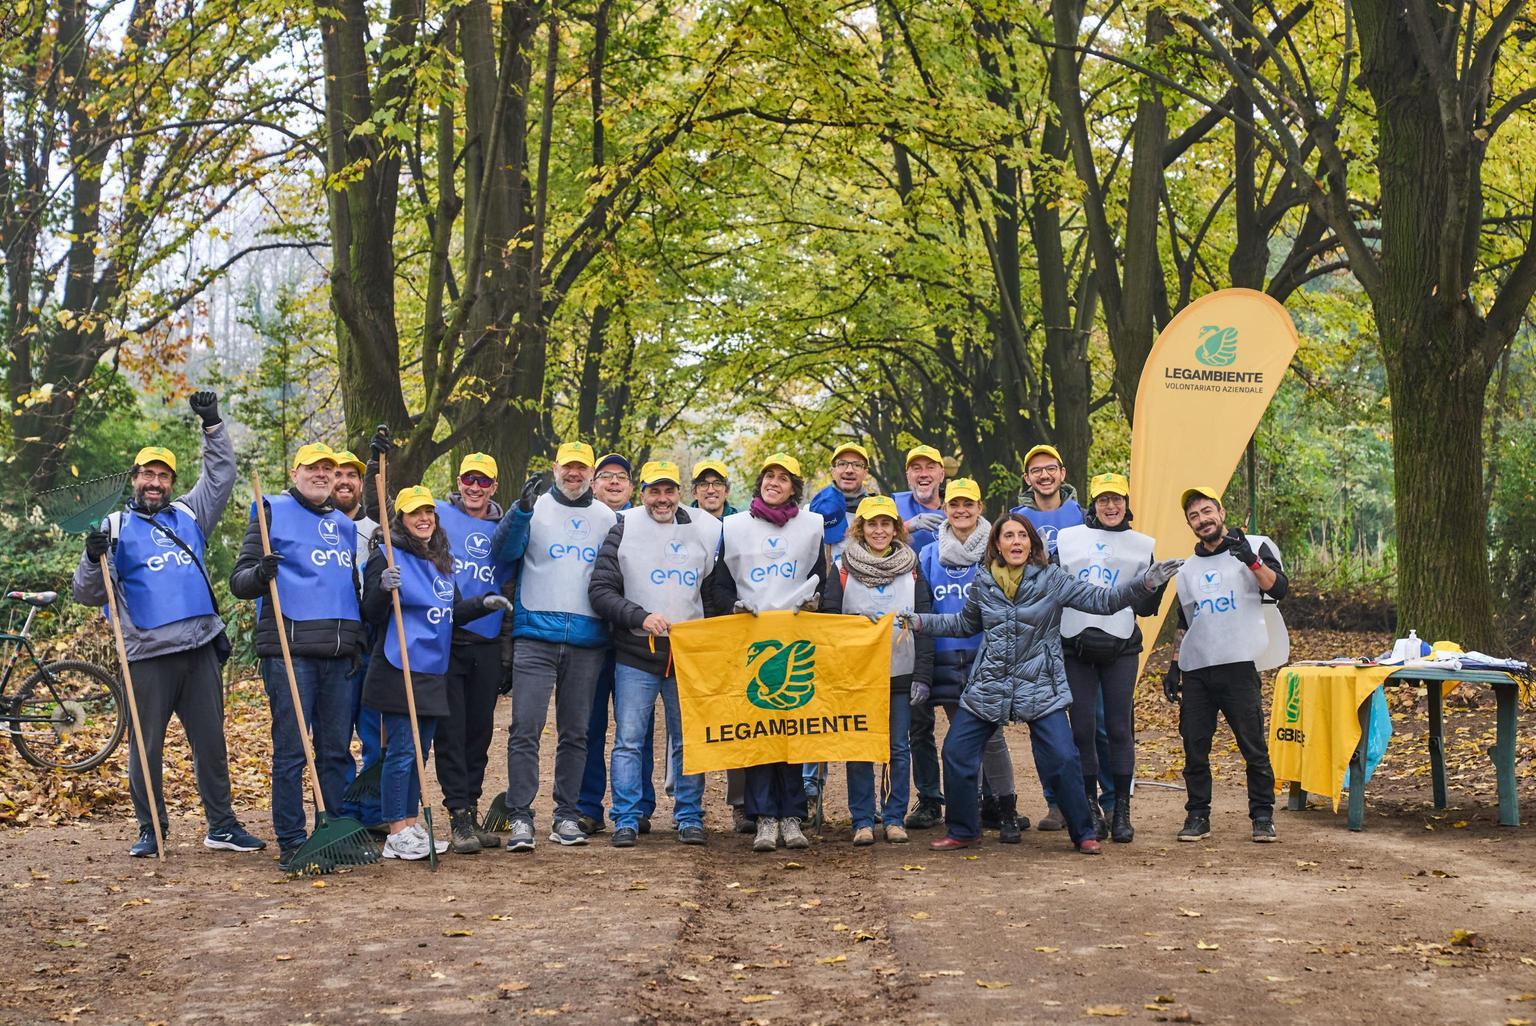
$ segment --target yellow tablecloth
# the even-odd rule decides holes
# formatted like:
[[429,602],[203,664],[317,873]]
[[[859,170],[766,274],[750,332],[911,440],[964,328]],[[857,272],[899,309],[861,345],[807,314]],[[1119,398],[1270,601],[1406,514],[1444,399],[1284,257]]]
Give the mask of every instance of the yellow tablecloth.
[[1345,771],[1361,737],[1358,709],[1398,666],[1364,667],[1287,666],[1277,673],[1272,704],[1269,750],[1278,790],[1291,781],[1298,781],[1306,791],[1329,795],[1337,812]]

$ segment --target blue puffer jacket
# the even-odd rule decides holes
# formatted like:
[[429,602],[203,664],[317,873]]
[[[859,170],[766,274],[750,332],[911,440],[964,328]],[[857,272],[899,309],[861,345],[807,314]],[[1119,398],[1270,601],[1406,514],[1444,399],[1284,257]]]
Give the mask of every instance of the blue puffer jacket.
[[1063,607],[1106,616],[1149,594],[1142,578],[1111,589],[1080,581],[1054,564],[1046,566],[1028,565],[1014,600],[1010,602],[987,568],[978,569],[962,613],[922,615],[921,632],[937,636],[966,636],[982,631],[982,648],[959,701],[962,707],[987,722],[1033,721],[1071,705],[1071,696],[1064,670],[1059,625]]
[[[522,603],[522,582],[519,564],[518,581],[514,596],[513,625],[512,634],[514,638],[525,638],[585,648],[600,648],[610,645],[610,634],[606,623],[599,617],[556,611],[527,609]],[[491,538],[492,551],[497,559],[510,564],[519,563],[528,547],[533,514],[514,504],[510,512],[503,516]],[[556,488],[550,492],[561,505],[577,507],[587,506],[594,502],[590,490],[574,501],[568,499]]]

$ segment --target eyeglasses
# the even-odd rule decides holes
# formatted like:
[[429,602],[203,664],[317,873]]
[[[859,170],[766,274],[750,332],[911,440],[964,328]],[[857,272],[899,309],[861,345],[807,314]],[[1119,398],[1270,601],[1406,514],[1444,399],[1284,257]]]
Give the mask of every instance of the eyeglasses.
[[834,469],[853,469],[866,470],[868,465],[864,461],[850,460],[838,460],[833,463]]
[[727,482],[722,479],[716,478],[704,478],[694,482],[695,489],[723,489],[727,487]]
[[1057,473],[1063,471],[1064,467],[1060,463],[1036,466],[1027,471],[1027,476],[1038,476]]
[[488,488],[493,487],[495,483],[493,479],[484,475],[472,473],[468,473],[460,476],[459,480],[462,485],[483,488]]
[[629,476],[622,472],[604,472],[596,475],[596,480],[602,482],[608,483],[620,481],[629,481]]

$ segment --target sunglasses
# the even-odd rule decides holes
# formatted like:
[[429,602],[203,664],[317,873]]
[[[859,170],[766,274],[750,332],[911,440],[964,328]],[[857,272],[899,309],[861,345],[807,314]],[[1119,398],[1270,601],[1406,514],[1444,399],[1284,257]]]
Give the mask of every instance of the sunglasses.
[[459,480],[462,485],[483,488],[490,488],[495,484],[494,480],[484,475],[475,473],[468,473],[460,476]]

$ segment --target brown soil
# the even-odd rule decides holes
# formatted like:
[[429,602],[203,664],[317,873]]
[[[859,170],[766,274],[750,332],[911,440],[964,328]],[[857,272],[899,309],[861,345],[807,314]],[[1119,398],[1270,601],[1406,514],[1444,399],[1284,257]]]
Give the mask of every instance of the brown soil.
[[[1366,832],[1354,835],[1331,810],[1277,814],[1280,843],[1263,847],[1247,841],[1240,766],[1222,734],[1213,838],[1195,845],[1172,843],[1182,816],[1182,792],[1143,784],[1136,797],[1137,840],[1093,859],[1073,854],[1063,834],[1026,833],[1022,844],[940,856],[926,849],[935,832],[914,832],[912,845],[853,849],[844,820],[809,852],[752,855],[745,837],[725,833],[721,781],[710,781],[710,847],[700,850],[675,845],[664,821],[632,851],[613,850],[602,835],[586,848],[562,849],[542,838],[533,855],[446,856],[438,871],[396,862],[316,879],[283,880],[271,856],[205,851],[197,817],[173,814],[173,842],[163,867],[125,857],[134,829],[122,816],[4,831],[0,845],[0,952],[9,982],[0,992],[0,1023],[465,1023],[465,1016],[575,1023],[981,1023],[1026,1021],[1290,1022],[1302,1016],[1387,1022],[1503,1023],[1536,1019],[1536,902],[1528,883],[1536,864],[1527,829],[1497,828],[1487,761],[1475,752],[1491,728],[1492,702],[1448,712],[1452,809],[1431,809],[1421,725],[1408,694],[1394,712],[1400,732],[1371,788]],[[1140,776],[1176,780],[1177,737],[1153,682],[1140,706]],[[1043,813],[1022,728],[1010,728],[1026,812]],[[1297,639],[1310,656],[1349,644],[1366,651],[1381,638]],[[245,820],[270,835],[266,817],[245,794]],[[842,776],[833,770],[831,812],[844,811]]]

